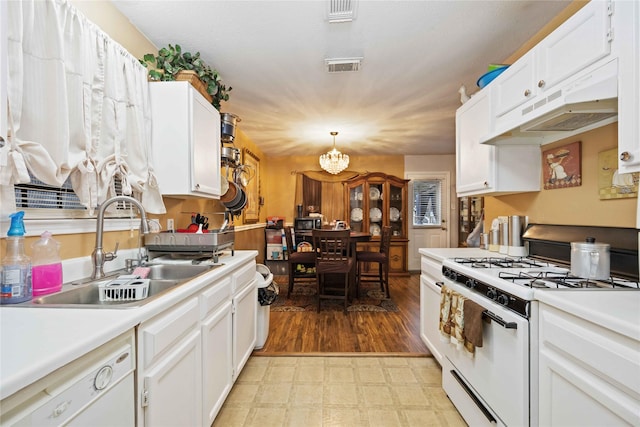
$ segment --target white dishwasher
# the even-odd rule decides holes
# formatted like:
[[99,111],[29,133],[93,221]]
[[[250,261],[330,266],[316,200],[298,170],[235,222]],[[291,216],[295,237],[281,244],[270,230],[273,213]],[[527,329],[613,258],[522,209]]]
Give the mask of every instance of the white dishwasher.
[[134,373],[135,369],[134,336],[132,331],[117,338],[53,372],[42,379],[28,386],[5,399],[1,403],[0,426],[110,426],[135,426],[135,414]]

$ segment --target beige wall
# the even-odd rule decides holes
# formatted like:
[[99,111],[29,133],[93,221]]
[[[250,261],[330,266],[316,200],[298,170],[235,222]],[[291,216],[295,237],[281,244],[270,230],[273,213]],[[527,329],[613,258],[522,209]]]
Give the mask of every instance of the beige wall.
[[[489,226],[492,219],[499,215],[528,215],[530,223],[590,225],[605,226],[635,227],[637,198],[628,199],[600,200],[598,190],[598,174],[597,161],[599,152],[617,147],[617,122],[604,127],[553,143],[541,147],[541,151],[560,146],[576,141],[581,141],[582,169],[582,186],[562,189],[542,190],[537,192],[485,198],[485,227]],[[537,159],[530,160],[542,162],[542,155]]]
[[[265,210],[267,216],[284,216],[287,222],[292,222],[296,214],[295,200],[296,182],[295,172],[299,172],[312,170],[317,171],[321,170],[319,163],[319,156],[323,153],[318,151],[317,155],[309,156],[299,156],[267,157],[265,178],[263,182],[265,190]],[[397,155],[395,156],[350,156],[350,164],[347,171],[362,172],[381,172],[403,178],[404,174],[404,156]]]

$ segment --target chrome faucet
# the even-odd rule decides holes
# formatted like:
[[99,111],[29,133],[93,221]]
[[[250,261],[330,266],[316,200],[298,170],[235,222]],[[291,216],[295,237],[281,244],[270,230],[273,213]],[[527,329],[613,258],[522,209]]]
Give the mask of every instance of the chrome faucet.
[[149,229],[147,221],[146,213],[140,202],[133,198],[128,196],[115,196],[103,202],[100,206],[97,218],[96,231],[96,242],[94,250],[91,256],[93,265],[92,279],[98,279],[105,276],[103,269],[105,262],[115,259],[117,255],[118,244],[117,243],[114,252],[103,252],[102,246],[103,242],[103,231],[104,215],[107,207],[117,201],[128,202],[134,205],[138,208],[141,218],[140,233],[148,233]]

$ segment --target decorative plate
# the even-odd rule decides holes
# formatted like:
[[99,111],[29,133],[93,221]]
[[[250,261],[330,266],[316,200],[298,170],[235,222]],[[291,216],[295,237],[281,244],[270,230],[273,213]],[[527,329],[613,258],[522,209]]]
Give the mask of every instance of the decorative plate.
[[380,222],[382,218],[382,214],[381,209],[373,207],[375,208],[371,208],[369,213],[370,221],[375,222]]
[[370,196],[370,200],[379,200],[380,198],[380,191],[377,189],[379,188],[372,187],[369,192]]
[[381,229],[379,225],[377,224],[371,224],[370,227],[370,232],[372,236],[380,236],[381,232]]
[[362,221],[363,219],[363,212],[361,208],[355,208],[351,210],[351,216],[350,214],[351,221],[358,222]]
[[390,220],[394,222],[398,221],[400,218],[400,212],[397,208],[393,207],[391,207],[390,210]]

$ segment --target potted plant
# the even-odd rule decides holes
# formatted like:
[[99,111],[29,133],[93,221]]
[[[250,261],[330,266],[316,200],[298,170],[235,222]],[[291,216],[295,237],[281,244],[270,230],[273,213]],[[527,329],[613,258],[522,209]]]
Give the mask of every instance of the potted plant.
[[[174,45],[169,44],[168,47],[164,47],[158,51],[157,56],[151,53],[145,54],[143,58],[140,62],[147,68],[154,67],[148,71],[150,80],[155,81],[189,80],[212,104],[219,111],[221,102],[229,100],[229,93],[233,88],[228,88],[223,84],[217,71],[206,64],[200,56],[200,51],[192,55],[190,52],[183,52],[179,44]],[[202,84],[202,87],[198,88],[198,84],[192,80],[196,75]]]

